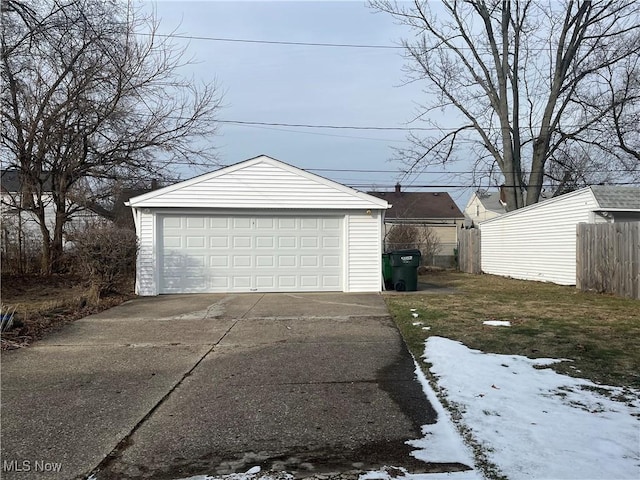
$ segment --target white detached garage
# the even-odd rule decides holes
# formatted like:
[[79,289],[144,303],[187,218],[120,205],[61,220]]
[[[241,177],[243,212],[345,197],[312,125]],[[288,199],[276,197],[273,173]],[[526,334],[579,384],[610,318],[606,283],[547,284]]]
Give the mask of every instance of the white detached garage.
[[306,291],[375,292],[382,290],[381,261],[384,212],[390,206],[387,202],[266,156],[261,156],[130,199],[140,246],[137,264],[136,293],[144,296],[178,293],[248,292],[302,292]]

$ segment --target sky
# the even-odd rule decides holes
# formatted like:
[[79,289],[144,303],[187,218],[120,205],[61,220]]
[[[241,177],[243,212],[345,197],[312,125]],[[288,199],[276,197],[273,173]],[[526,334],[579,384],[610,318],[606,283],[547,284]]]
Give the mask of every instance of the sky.
[[[469,184],[458,172],[469,170],[469,165],[453,164],[445,174],[443,167],[430,167],[427,173],[404,175],[405,166],[394,158],[394,147],[407,146],[407,131],[310,128],[226,123],[231,121],[321,125],[406,128],[422,126],[411,122],[418,112],[417,102],[423,101],[422,84],[407,84],[403,69],[405,62],[399,40],[413,34],[407,28],[396,24],[391,16],[373,10],[363,1],[312,2],[308,1],[170,1],[145,2],[149,8],[154,8],[161,22],[159,33],[204,38],[174,39],[180,45],[188,45],[186,53],[198,62],[181,72],[197,81],[216,81],[224,91],[224,108],[219,112],[220,133],[214,141],[220,164],[229,165],[263,154],[360,190],[391,190],[397,181],[410,190],[448,191],[462,209],[473,190],[453,187]],[[212,40],[223,39],[368,45],[388,48],[364,48],[274,44]],[[183,177],[187,178],[201,172],[184,171]]]
[[[486,477],[482,465],[493,471],[494,476],[515,480],[562,479],[588,480],[605,479],[640,479],[640,430],[637,417],[640,410],[640,392],[633,389],[594,384],[590,381],[557,373],[548,367],[563,360],[538,358],[532,359],[517,355],[490,354],[468,348],[462,343],[433,335],[427,339],[422,360],[428,363],[436,385],[436,391],[416,363],[416,375],[427,398],[437,412],[437,423],[422,427],[422,438],[406,442],[416,449],[411,454],[424,462],[461,464],[471,467],[466,472],[433,474],[403,474],[385,470],[366,472],[359,480],[480,480]],[[255,466],[245,474],[235,474],[224,477],[202,475],[185,480],[294,480],[292,475],[260,472],[260,467]],[[456,421],[443,406],[438,395],[444,396],[449,404],[457,406]],[[477,455],[462,438],[456,425],[463,427],[467,438],[471,438],[481,455]],[[428,323],[418,320],[413,324],[428,327]],[[494,328],[509,328],[502,324]]]

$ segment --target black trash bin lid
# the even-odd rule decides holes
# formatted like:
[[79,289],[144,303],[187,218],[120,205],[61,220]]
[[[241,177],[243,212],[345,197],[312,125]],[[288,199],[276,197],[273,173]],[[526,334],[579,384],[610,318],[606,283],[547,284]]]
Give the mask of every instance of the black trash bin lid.
[[401,250],[395,250],[390,253],[393,255],[406,255],[421,256],[421,251],[417,249],[405,249]]

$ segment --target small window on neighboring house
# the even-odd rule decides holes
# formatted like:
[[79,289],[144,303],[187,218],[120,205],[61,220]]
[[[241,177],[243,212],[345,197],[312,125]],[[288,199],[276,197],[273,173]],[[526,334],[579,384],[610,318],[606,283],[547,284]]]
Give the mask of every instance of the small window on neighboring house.
[[476,205],[476,216],[479,216],[480,212],[479,205]]

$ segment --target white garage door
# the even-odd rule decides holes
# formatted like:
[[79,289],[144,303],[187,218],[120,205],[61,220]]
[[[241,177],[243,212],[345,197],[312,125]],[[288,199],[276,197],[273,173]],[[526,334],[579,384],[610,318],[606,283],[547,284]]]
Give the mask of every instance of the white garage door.
[[162,216],[160,223],[160,293],[312,291],[342,291],[343,263],[342,255],[343,241],[343,217],[243,216]]

